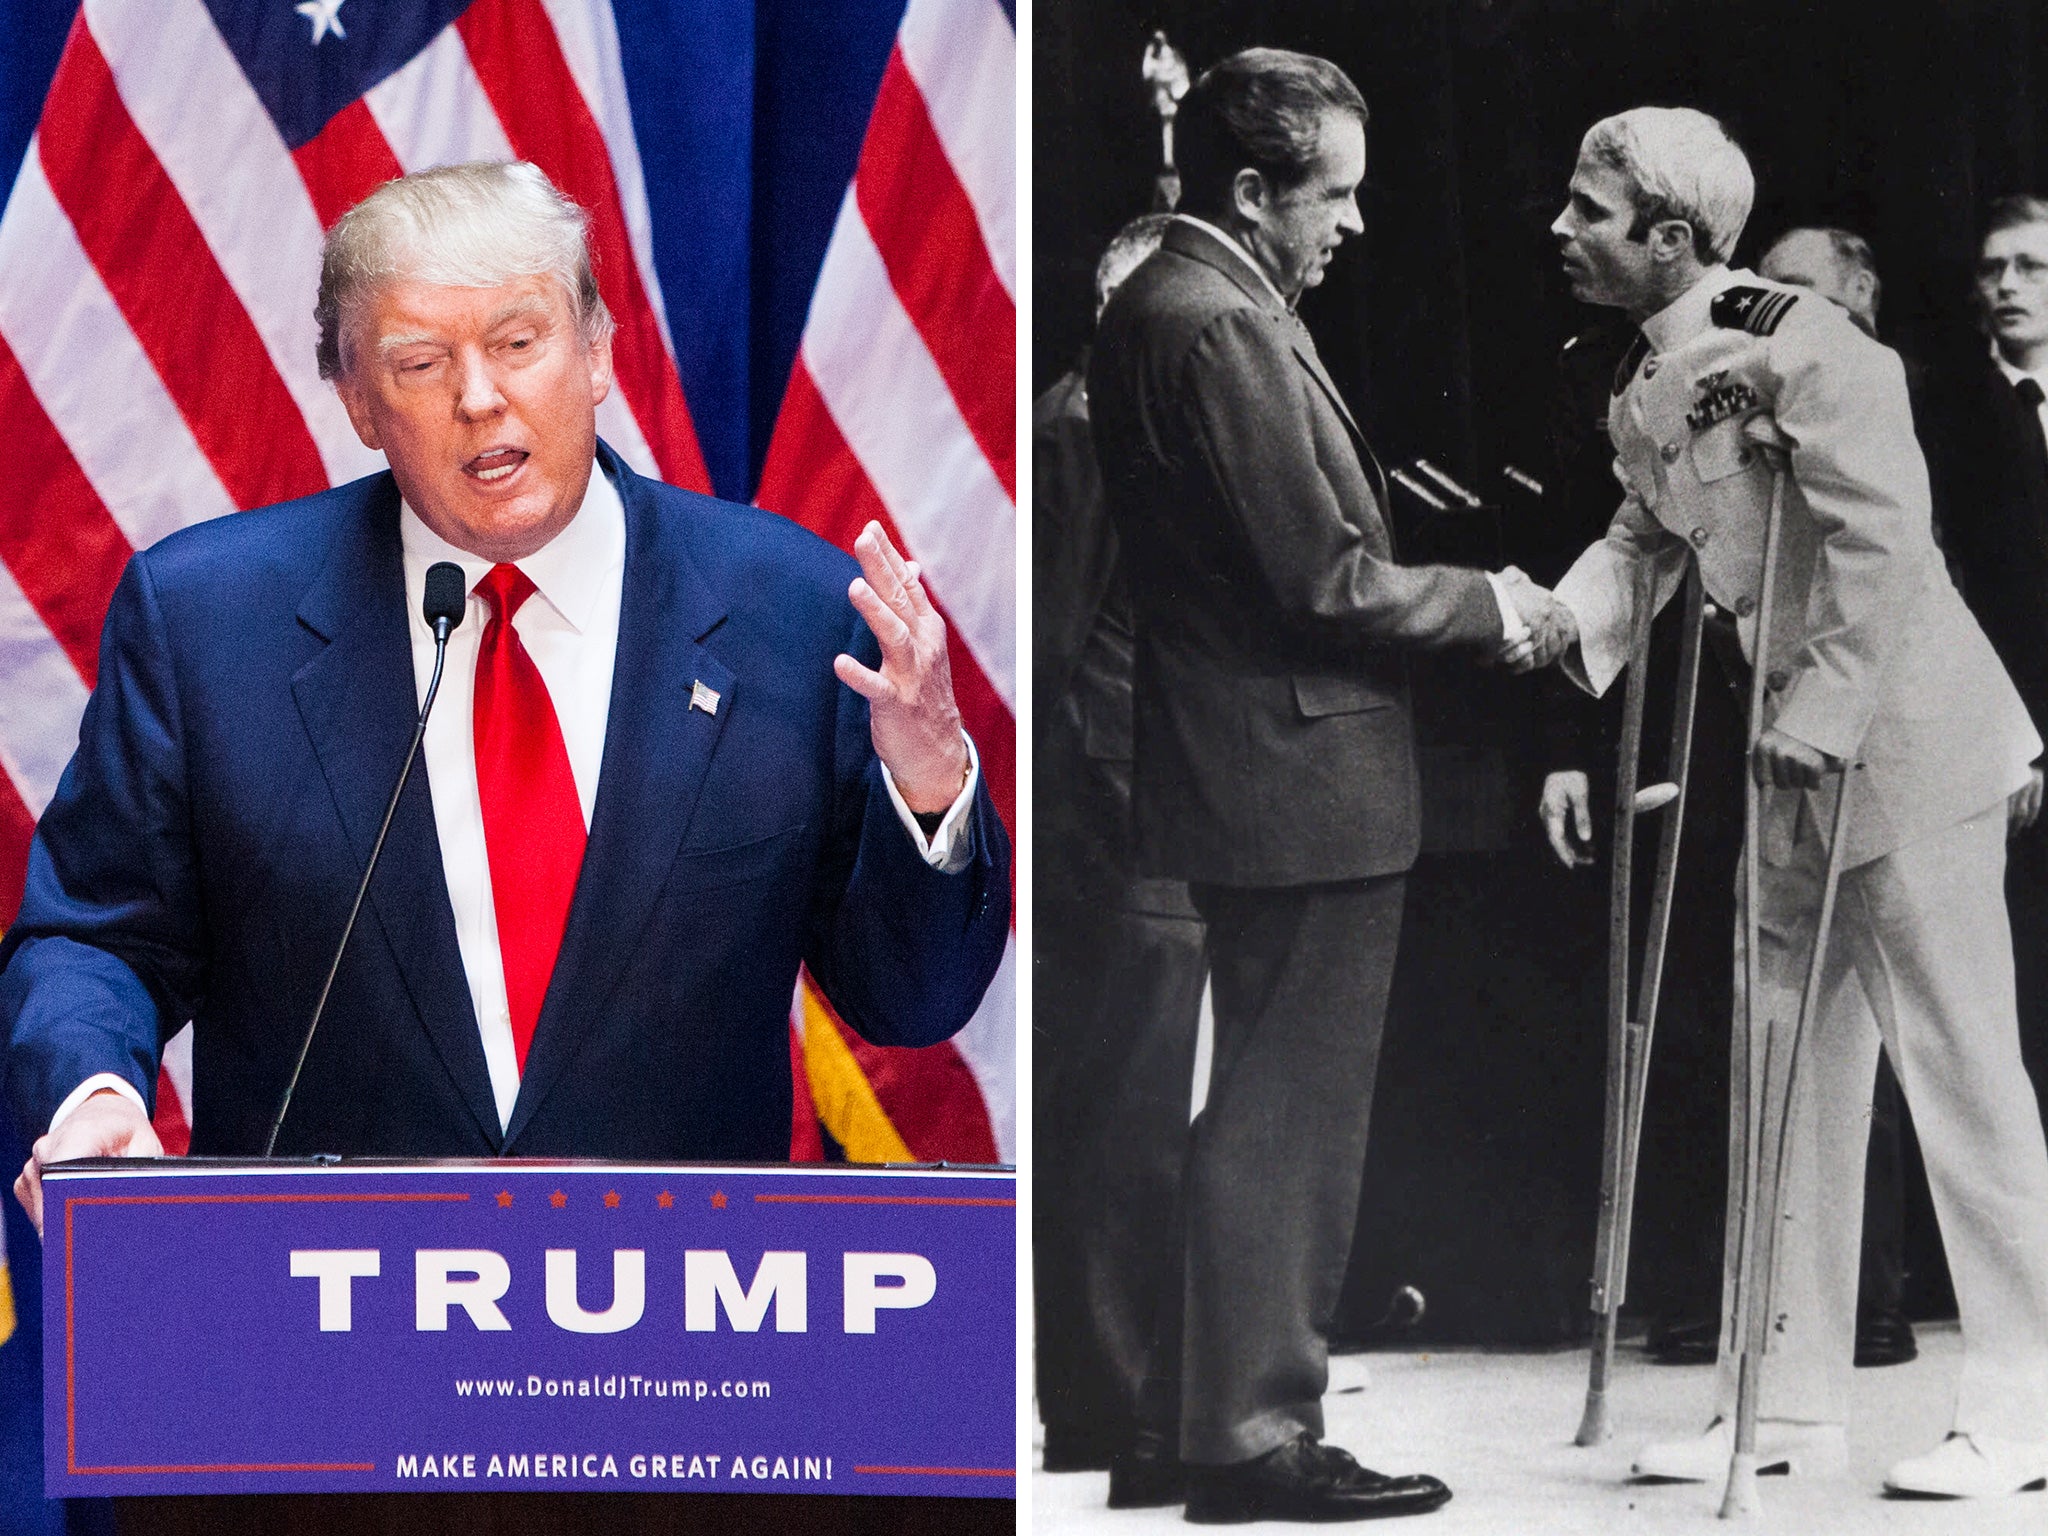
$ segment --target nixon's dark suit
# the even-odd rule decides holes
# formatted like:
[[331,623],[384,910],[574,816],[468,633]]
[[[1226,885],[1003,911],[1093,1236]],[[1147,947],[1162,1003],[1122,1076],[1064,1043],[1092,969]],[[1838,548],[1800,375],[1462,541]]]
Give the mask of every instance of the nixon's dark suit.
[[[1183,220],[1113,298],[1100,324],[1089,386],[1096,444],[1130,573],[1136,636],[1134,800],[1141,870],[1186,879],[1209,929],[1216,1034],[1209,1098],[1191,1138],[1186,1191],[1186,1336],[1179,1355],[1181,1454],[1199,1464],[1243,1461],[1320,1427],[1327,1354],[1322,1330],[1337,1300],[1358,1197],[1373,1076],[1407,870],[1419,846],[1416,776],[1402,648],[1492,647],[1503,623],[1482,572],[1395,564],[1377,465],[1301,325],[1255,270],[1208,232]],[[1165,1422],[1173,1387],[1162,1379],[1153,1414]],[[1161,1379],[1174,1373],[1170,1339],[1154,1363]]]
[[[1924,401],[1922,436],[1944,548],[1966,600],[2021,695],[2037,731],[2048,737],[2048,461],[2035,413],[1997,366],[1974,347],[1931,373]],[[2038,1094],[2048,1094],[2048,817],[2043,817],[2009,844],[2006,887],[2013,932],[2022,1050]]]

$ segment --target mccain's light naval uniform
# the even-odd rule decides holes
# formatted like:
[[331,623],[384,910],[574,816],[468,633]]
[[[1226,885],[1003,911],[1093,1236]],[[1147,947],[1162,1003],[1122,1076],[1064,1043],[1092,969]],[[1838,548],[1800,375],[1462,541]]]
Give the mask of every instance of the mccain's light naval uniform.
[[[1696,555],[1709,599],[1735,616],[1744,655],[1754,664],[1764,536],[1775,464],[1787,472],[1772,628],[1765,650],[1766,724],[1857,768],[1821,1005],[1802,1052],[1774,1307],[1783,1324],[1772,1336],[1760,1412],[1770,1418],[1841,1424],[1847,1419],[1868,1117],[1880,1038],[1891,1055],[1920,1135],[1961,1313],[1966,1352],[1954,1428],[2032,1442],[2048,1437],[2048,1151],[2018,1050],[2010,937],[2002,894],[2006,802],[2042,746],[2008,677],[1948,578],[1932,536],[1928,484],[1897,355],[1860,332],[1834,304],[1719,266],[1646,324],[1609,411],[1625,499],[1604,541],[1588,549],[1555,590],[1577,617],[1581,640],[1565,667],[1589,691],[1602,693],[1625,664],[1636,570],[1649,562],[1661,606]],[[1817,914],[1836,780],[1816,790],[1762,792],[1762,1017],[1793,1020]],[[1736,1357],[1724,1317],[1717,1412],[1733,1415]]]

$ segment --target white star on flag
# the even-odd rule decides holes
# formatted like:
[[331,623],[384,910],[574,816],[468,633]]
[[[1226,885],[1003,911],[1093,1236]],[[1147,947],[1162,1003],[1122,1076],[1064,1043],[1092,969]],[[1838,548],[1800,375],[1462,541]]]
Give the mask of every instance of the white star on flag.
[[317,46],[330,31],[338,38],[345,38],[346,34],[337,14],[345,0],[304,0],[293,7],[296,12],[308,18],[312,24],[311,43]]

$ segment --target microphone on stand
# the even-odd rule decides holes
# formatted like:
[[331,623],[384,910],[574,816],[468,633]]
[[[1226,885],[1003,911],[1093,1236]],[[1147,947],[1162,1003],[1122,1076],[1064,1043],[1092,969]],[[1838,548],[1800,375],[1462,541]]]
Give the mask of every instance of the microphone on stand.
[[417,756],[442,675],[449,634],[463,621],[466,605],[466,582],[461,567],[445,560],[430,567],[426,574],[422,613],[435,635],[434,665],[412,740],[382,821],[297,1056],[294,1068],[265,1143],[263,1157],[272,1157],[276,1143],[346,949],[404,789]]

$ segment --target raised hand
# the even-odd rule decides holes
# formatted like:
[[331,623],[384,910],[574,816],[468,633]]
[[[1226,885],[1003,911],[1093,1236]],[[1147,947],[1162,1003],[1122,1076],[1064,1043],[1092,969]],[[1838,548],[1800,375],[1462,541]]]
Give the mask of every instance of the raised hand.
[[958,798],[967,780],[969,759],[951,684],[945,624],[923,590],[917,567],[903,558],[877,523],[871,521],[854,542],[854,551],[864,574],[850,583],[849,598],[878,640],[883,666],[876,672],[843,652],[834,659],[835,676],[871,702],[871,741],[912,813],[942,813]]
[[1808,789],[1818,786],[1824,776],[1840,767],[1839,761],[1774,727],[1763,730],[1752,756],[1752,773],[1758,786]]

